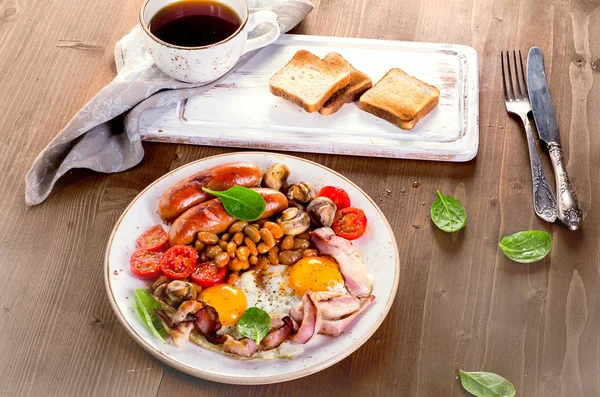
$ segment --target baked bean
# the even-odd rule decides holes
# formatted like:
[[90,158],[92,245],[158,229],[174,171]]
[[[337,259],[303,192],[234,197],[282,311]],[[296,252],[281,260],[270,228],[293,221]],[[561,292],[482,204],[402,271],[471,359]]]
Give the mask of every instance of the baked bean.
[[283,237],[283,233],[284,234],[282,229],[278,224],[273,222],[269,221],[265,222],[263,227],[269,230],[274,238],[278,239]]
[[245,237],[244,240],[245,245],[249,248],[250,252],[250,255],[257,256],[258,256],[257,246],[256,245],[249,237]]
[[248,224],[248,222],[244,221],[237,221],[233,223],[228,230],[229,233],[232,234],[243,231],[244,229]]
[[220,268],[223,267],[227,265],[230,259],[230,257],[228,253],[226,252],[221,252],[215,257],[214,262],[215,260],[215,265]]
[[211,260],[210,259],[207,255],[205,251],[204,251],[199,254],[198,262],[201,263],[207,262]]
[[249,269],[250,266],[249,261],[245,260],[247,261],[242,261],[243,264],[242,269],[245,270]]
[[231,234],[229,233],[225,233],[221,235],[220,239],[224,241],[229,241],[230,237],[231,239]]
[[226,282],[231,285],[235,284],[238,281],[239,277],[239,273],[237,272],[233,272],[229,274],[229,275]]
[[278,254],[279,250],[278,247],[274,247],[269,251],[267,256],[272,266],[273,265],[279,265],[279,261]]
[[228,242],[224,240],[219,240],[218,245],[223,251],[226,251],[227,249]]
[[199,232],[198,235],[198,240],[199,240],[205,244],[210,245],[216,245],[219,240],[219,238],[216,234],[208,232]]
[[205,245],[202,241],[198,240],[197,239],[194,245],[194,247],[197,251],[201,251],[204,250],[205,246]]
[[278,255],[279,262],[285,265],[292,265],[294,264],[302,258],[302,254],[299,251],[295,250],[287,250],[283,251],[280,251]]
[[257,251],[261,254],[266,254],[270,249],[265,243],[261,242],[257,245]]
[[308,240],[299,238],[296,238],[294,241],[292,248],[293,249],[306,249],[310,247],[310,243]]
[[280,244],[280,248],[283,250],[288,250],[292,249],[294,242],[295,239],[294,236],[290,235],[286,235],[283,239]]
[[232,241],[228,243],[226,249],[227,253],[233,258],[237,249],[237,244],[236,246],[235,242]]
[[302,253],[302,257],[315,257],[319,255],[319,254],[318,250],[314,249],[304,249]]
[[234,257],[233,259],[228,262],[227,266],[229,270],[234,271],[238,271],[242,270],[244,265],[244,261],[239,260],[237,257]]
[[264,255],[260,255],[258,258],[258,263],[256,267],[260,270],[265,270],[269,268],[270,264],[270,263],[269,259],[265,256]]
[[264,225],[267,221],[268,223],[268,219],[260,219],[256,221],[255,220],[255,224],[256,224],[260,227],[258,228],[264,227]]
[[251,255],[248,260],[250,264],[254,266],[255,265],[258,263],[258,256],[256,255]]
[[214,245],[209,247],[206,249],[206,254],[209,258],[213,259],[219,254],[223,252],[223,251],[218,245]]
[[235,242],[236,245],[242,245],[244,238],[244,234],[241,232],[236,232],[233,236],[232,241]]
[[260,230],[262,226],[260,224],[256,223],[253,223],[249,225],[257,229],[258,230]]
[[295,236],[297,238],[304,239],[308,240],[310,237],[310,233],[307,231],[304,232],[299,234]]
[[274,247],[276,242],[273,235],[271,233],[267,228],[263,228],[261,229],[260,230],[260,235],[262,239],[263,242],[270,248]]
[[242,247],[238,247],[236,251],[236,257],[241,260],[243,261],[247,261],[250,254],[250,252],[249,248],[245,246],[240,246]]
[[261,237],[259,230],[253,226],[249,225],[244,228],[244,234],[250,238],[253,242],[257,243],[260,241]]

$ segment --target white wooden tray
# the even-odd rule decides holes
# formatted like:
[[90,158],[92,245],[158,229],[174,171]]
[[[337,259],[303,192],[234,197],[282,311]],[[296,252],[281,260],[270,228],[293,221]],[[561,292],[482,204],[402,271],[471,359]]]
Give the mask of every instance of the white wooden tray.
[[[148,109],[140,116],[140,129],[143,140],[165,142],[261,149],[447,161],[468,161],[475,157],[478,147],[478,68],[477,53],[470,46],[297,35],[283,35],[280,39],[260,52],[204,94],[191,97],[175,106]],[[417,124],[413,130],[406,131],[359,109],[356,103],[347,105],[332,116],[324,116],[318,113],[308,113],[292,103],[270,93],[268,79],[286,64],[298,49],[305,49],[321,57],[332,51],[338,52],[358,69],[370,76],[375,84],[391,67],[398,67],[410,74],[439,88],[441,93],[438,107]]]

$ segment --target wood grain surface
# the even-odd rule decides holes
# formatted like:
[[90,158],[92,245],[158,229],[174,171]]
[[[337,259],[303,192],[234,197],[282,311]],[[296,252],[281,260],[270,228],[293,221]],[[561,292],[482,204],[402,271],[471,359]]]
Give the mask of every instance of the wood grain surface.
[[[335,366],[302,380],[266,386],[230,386],[196,379],[169,368],[149,356],[129,337],[113,315],[105,293],[102,273],[105,245],[119,215],[138,192],[165,172],[191,161],[231,149],[148,143],[143,163],[131,170],[108,176],[80,169],[63,177],[46,203],[28,209],[24,203],[24,175],[39,152],[89,99],[114,77],[113,45],[136,24],[141,0],[0,0],[0,182],[2,186],[0,241],[3,286],[0,290],[0,395],[11,396],[188,396],[338,395],[351,396],[466,396],[458,381],[458,369],[494,371],[513,381],[519,396],[599,397],[600,393],[600,213],[598,207],[600,157],[600,0],[421,0],[314,0],[315,10],[292,33],[467,44],[476,48],[480,58],[480,149],[475,161],[457,164],[305,154],[298,155],[323,164],[352,179],[376,200],[394,228],[401,254],[401,279],[395,304],[382,326],[362,348]],[[547,74],[559,122],[568,167],[584,212],[583,228],[576,232],[537,220],[532,209],[531,183],[525,135],[516,120],[507,115],[502,102],[499,55],[502,49],[526,50],[536,44],[545,50]],[[538,264],[522,265],[509,261],[496,247],[502,236],[530,228],[548,231],[555,241],[551,254]],[[436,189],[460,198],[469,214],[466,228],[453,235],[435,229],[427,215]]]

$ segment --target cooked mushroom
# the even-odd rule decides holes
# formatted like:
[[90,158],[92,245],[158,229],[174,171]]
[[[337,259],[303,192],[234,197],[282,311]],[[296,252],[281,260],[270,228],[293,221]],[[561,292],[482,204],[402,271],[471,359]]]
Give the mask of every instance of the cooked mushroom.
[[282,212],[281,216],[277,220],[277,222],[281,227],[286,235],[297,235],[304,232],[309,228],[310,224],[310,218],[308,214],[304,211],[294,207],[290,207]]
[[196,290],[192,284],[188,282],[179,280],[174,280],[169,283],[166,288],[165,293],[165,299],[168,304],[172,306],[177,306],[183,301],[196,299],[197,294]]
[[315,189],[308,182],[302,182],[291,185],[287,193],[288,199],[293,200],[297,202],[303,203],[307,203],[313,200],[317,197],[317,193]]
[[315,223],[320,226],[330,227],[332,225],[337,208],[334,202],[330,199],[326,197],[318,197],[311,201],[307,208],[307,211],[311,219]]
[[284,164],[280,163],[276,163],[269,167],[264,174],[263,179],[263,183],[266,187],[277,190],[280,190],[287,181],[290,174],[289,168]]

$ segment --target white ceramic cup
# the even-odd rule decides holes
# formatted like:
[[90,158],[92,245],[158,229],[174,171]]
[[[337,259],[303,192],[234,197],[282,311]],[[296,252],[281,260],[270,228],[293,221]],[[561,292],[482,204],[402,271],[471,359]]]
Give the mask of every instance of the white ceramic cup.
[[[183,47],[164,42],[151,33],[149,26],[152,17],[164,7],[179,0],[146,0],[140,11],[140,23],[143,30],[144,42],[156,65],[165,73],[178,80],[198,84],[206,84],[219,78],[232,69],[242,55],[250,51],[261,48],[275,41],[280,36],[280,29],[276,13],[265,10],[250,14],[245,0],[217,0],[221,3],[231,8],[238,16],[240,20],[240,27],[231,36],[217,43],[199,47]],[[248,34],[263,22],[272,26],[267,33],[254,38],[248,38]]]

